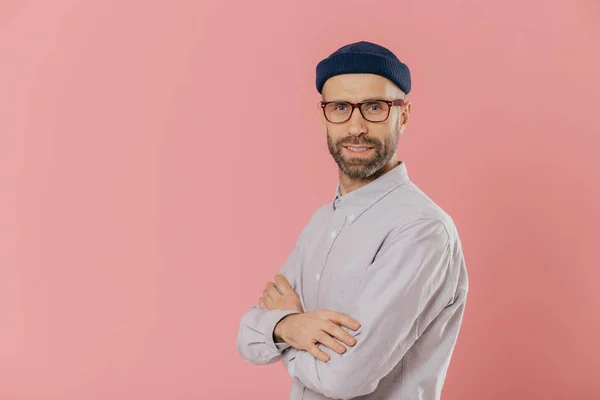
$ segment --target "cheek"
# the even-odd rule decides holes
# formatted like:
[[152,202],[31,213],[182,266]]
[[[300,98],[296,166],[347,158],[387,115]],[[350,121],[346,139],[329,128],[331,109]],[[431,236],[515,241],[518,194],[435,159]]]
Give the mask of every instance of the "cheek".
[[341,138],[345,135],[343,131],[344,130],[337,127],[328,127],[327,130],[327,134],[329,138],[334,144]]
[[379,126],[369,131],[369,136],[375,139],[381,143],[385,143],[391,136],[395,134],[395,129],[394,131],[393,125],[389,125],[386,123],[385,125]]

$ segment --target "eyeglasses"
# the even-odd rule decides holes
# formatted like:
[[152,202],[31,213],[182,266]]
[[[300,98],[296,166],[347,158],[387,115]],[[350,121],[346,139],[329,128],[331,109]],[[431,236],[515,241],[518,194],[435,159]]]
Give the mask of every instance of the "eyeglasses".
[[389,117],[391,106],[401,106],[405,104],[403,98],[391,101],[385,100],[368,100],[363,102],[357,103],[335,101],[325,102],[321,101],[321,106],[323,110],[325,117],[329,122],[338,124],[346,122],[350,119],[355,108],[358,108],[363,118],[370,122],[384,122]]

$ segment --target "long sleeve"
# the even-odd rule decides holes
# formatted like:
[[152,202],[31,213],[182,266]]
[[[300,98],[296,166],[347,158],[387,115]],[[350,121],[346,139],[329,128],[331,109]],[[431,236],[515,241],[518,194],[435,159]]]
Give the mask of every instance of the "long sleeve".
[[373,392],[379,383],[401,359],[425,329],[444,308],[452,302],[456,276],[453,269],[454,239],[440,221],[422,219],[410,223],[388,235],[374,261],[368,268],[364,277],[361,291],[348,314],[362,324],[358,331],[346,330],[357,338],[357,343],[341,355],[319,344],[319,348],[331,356],[328,362],[317,361],[310,353],[292,348],[283,355],[282,361],[292,377],[298,380],[305,386],[330,398],[349,399]]
[[[290,310],[261,310],[257,305],[253,305],[244,315],[241,320],[239,327],[237,343],[238,352],[248,363],[259,365],[275,363],[281,358],[282,351],[291,346],[285,343],[275,343],[273,339],[274,328],[281,319],[290,314],[298,313],[298,311]],[[278,273],[283,275],[295,290],[296,287],[295,278],[295,272],[300,259],[300,239],[297,240],[296,246],[280,269]]]

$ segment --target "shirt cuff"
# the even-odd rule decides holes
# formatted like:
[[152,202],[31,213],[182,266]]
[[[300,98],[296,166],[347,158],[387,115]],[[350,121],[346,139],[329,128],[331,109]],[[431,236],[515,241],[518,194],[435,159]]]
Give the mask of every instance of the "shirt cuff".
[[274,343],[274,330],[279,321],[285,317],[292,314],[297,314],[301,312],[294,310],[271,310],[265,318],[261,322],[259,329],[263,333],[265,337],[265,341],[269,347],[275,348],[280,353],[284,350],[291,346],[286,343]]

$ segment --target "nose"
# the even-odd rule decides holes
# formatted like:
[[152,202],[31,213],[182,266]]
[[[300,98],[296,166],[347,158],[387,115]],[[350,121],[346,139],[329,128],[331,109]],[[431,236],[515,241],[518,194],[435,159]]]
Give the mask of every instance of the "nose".
[[367,126],[366,121],[363,117],[358,107],[354,107],[351,116],[347,123],[348,123],[348,133],[352,136],[359,136],[367,133]]

